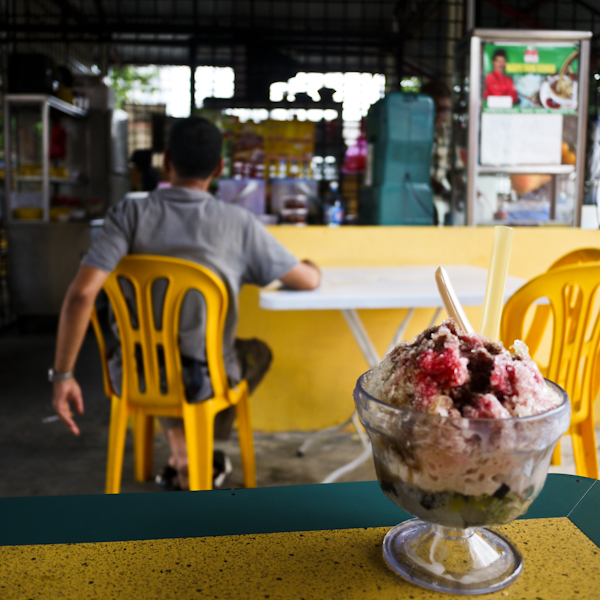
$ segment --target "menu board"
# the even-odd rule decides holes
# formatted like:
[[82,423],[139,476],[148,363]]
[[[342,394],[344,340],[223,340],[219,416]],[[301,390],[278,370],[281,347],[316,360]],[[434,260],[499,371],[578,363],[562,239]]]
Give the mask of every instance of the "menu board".
[[579,59],[580,52],[578,44],[553,42],[530,45],[503,43],[484,43],[483,48],[483,77],[482,102],[483,112],[504,113],[554,113],[566,115],[576,115],[578,99]]
[[554,165],[561,164],[561,157],[563,118],[562,114],[497,114],[483,113],[481,121],[481,136],[480,165],[496,166],[503,165],[509,166],[522,165]]

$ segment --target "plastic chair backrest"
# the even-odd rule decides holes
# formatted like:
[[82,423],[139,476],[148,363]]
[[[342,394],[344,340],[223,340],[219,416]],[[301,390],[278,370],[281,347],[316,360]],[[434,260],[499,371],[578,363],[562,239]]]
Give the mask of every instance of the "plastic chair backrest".
[[582,248],[570,252],[558,259],[550,266],[548,270],[590,262],[600,262],[600,248]]
[[598,294],[600,283],[600,261],[550,270],[528,282],[508,300],[504,308],[501,326],[502,340],[507,348],[517,339],[524,339],[525,317],[529,308],[539,299],[548,298],[553,319],[552,342],[548,367],[545,377],[564,388],[571,400],[573,409],[571,423],[579,423],[586,419],[597,394],[600,381],[599,365],[600,339],[600,320]]
[[[181,362],[178,341],[180,310],[186,293],[191,290],[198,290],[204,298],[206,306],[206,356],[214,396],[227,396],[228,385],[222,350],[223,331],[228,303],[228,295],[224,284],[214,273],[198,264],[176,258],[142,255],[128,255],[122,259],[106,280],[104,287],[114,311],[121,342],[123,362],[122,389],[130,403],[147,406],[166,405],[181,405],[184,394]],[[162,318],[155,324],[152,299],[153,284],[158,280],[166,280],[167,285],[162,308]],[[122,278],[129,281],[135,291],[135,300],[137,327],[132,321],[129,309],[120,284]],[[143,364],[144,387],[140,390],[140,379],[138,371],[138,360]]]
[[[546,305],[540,305],[536,309],[530,328],[529,328],[525,342],[529,348],[532,355],[534,355],[542,342],[550,316],[550,307]],[[585,263],[600,261],[600,249],[596,248],[582,248],[570,252],[560,258],[551,265],[548,270]]]

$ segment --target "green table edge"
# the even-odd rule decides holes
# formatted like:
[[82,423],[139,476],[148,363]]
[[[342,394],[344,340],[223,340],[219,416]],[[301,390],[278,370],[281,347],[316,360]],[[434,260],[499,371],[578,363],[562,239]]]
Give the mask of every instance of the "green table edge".
[[[569,514],[568,517],[581,531],[585,533],[590,540],[600,547],[600,508],[600,481],[594,480],[594,483]],[[597,518],[590,518],[594,516]]]
[[[352,482],[204,492],[148,493],[113,495],[61,496],[0,498],[0,546],[123,541],[299,531],[344,529],[393,526],[411,517],[384,496],[377,482]],[[600,485],[596,487],[597,480],[565,475],[549,475],[543,490],[523,518],[569,517],[595,544],[600,545],[600,521],[589,518],[600,497]]]

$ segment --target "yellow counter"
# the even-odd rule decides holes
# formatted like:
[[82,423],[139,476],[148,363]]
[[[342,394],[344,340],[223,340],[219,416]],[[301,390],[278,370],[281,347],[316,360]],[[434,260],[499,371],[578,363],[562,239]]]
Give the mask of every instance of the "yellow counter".
[[[258,308],[258,288],[246,286],[240,295],[240,319],[238,333],[239,337],[257,337],[266,341],[273,350],[274,358],[270,373],[255,393],[252,400],[254,429],[265,432],[308,431],[342,423],[351,415],[353,409],[352,390],[357,379],[368,367],[340,311],[268,311]],[[322,266],[357,266],[469,264],[488,268],[493,240],[493,228],[377,227],[274,226],[269,228],[272,234],[299,258],[310,258]],[[571,250],[586,247],[600,247],[600,231],[571,228],[515,228],[509,274],[529,279],[543,272],[557,259]],[[384,354],[406,310],[361,310],[359,314],[378,352]],[[407,330],[404,339],[411,339],[428,325],[435,309],[418,309]],[[480,321],[481,307],[466,308],[468,318],[477,327]]]

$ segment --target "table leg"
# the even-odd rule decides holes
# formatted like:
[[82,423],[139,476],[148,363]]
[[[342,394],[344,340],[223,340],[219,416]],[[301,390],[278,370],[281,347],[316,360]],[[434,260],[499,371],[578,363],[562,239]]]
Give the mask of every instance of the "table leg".
[[[351,309],[344,309],[342,313],[362,352],[370,367],[374,368],[379,364],[380,360],[379,356],[368,335],[356,311]],[[372,455],[370,442],[368,437],[359,421],[356,411],[354,411],[351,419],[340,426],[334,426],[340,429],[348,425],[350,421],[353,423],[363,445],[363,452],[355,459],[349,463],[339,468],[327,476],[321,483],[331,483],[336,481],[340,477],[367,461]],[[388,349],[387,353],[396,346],[402,338],[415,311],[415,308],[410,308],[397,330]],[[304,443],[303,447],[312,443],[313,438]],[[335,428],[328,428],[329,431]]]
[[442,310],[442,307],[438,307],[435,312],[433,318],[430,323],[429,326],[430,327],[434,326],[437,322]]
[[[350,419],[339,425],[326,428],[311,435],[297,451],[298,456],[303,456],[306,451],[318,437],[343,429],[353,423],[362,443],[364,450],[356,459],[334,471],[325,478],[321,483],[331,483],[360,465],[371,457],[371,447],[368,437],[358,419],[356,410]],[[380,363],[380,358],[361,321],[356,311],[352,309],[342,309],[342,313],[370,368],[374,368]],[[410,308],[398,328],[385,354],[390,351],[401,341],[414,314],[416,308]],[[438,307],[429,326],[433,326],[439,318],[442,308]]]
[[[399,344],[402,340],[404,336],[405,332],[416,309],[414,308],[410,308],[407,313],[400,325],[386,352],[386,355],[388,353]],[[428,327],[435,325],[442,311],[442,307],[437,307],[433,317]]]
[[376,367],[379,364],[380,360],[379,356],[368,335],[358,315],[354,309],[343,309],[341,311],[365,358],[371,369]]
[[343,429],[353,423],[353,415],[341,424],[328,427],[310,434],[297,451],[297,456],[302,457],[313,443],[320,437]]
[[340,477],[346,473],[351,471],[363,463],[371,457],[371,445],[368,437],[359,421],[357,413],[355,412],[350,420],[353,422],[364,448],[363,452],[355,459],[349,463],[339,468],[326,477],[321,483],[331,483],[336,481]]
[[403,338],[407,327],[415,311],[415,308],[410,308],[407,313],[405,317],[398,328],[386,352],[386,354],[390,352],[393,348],[395,348],[398,344]]

